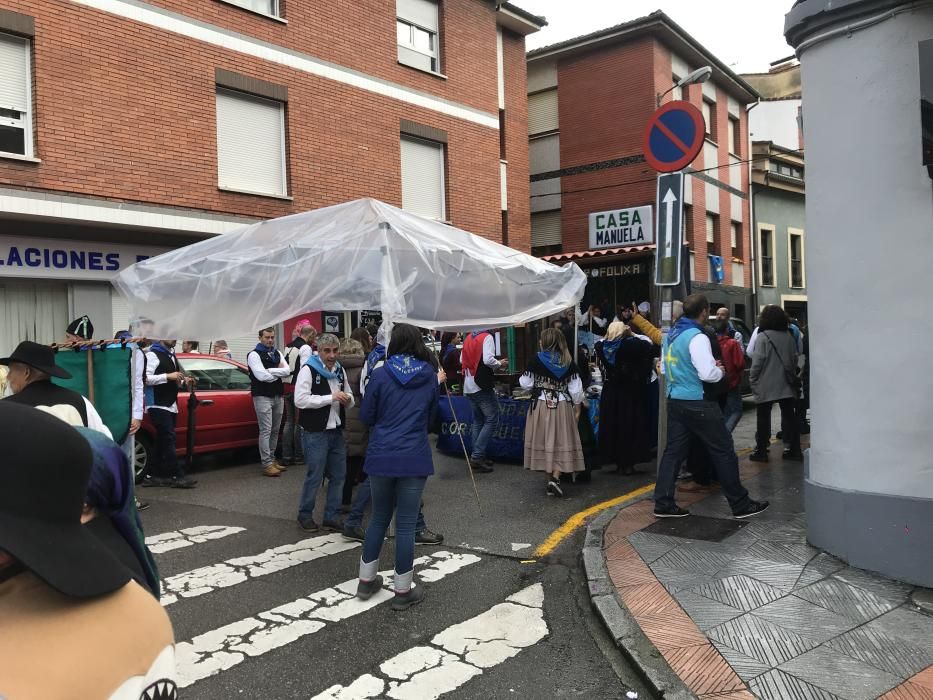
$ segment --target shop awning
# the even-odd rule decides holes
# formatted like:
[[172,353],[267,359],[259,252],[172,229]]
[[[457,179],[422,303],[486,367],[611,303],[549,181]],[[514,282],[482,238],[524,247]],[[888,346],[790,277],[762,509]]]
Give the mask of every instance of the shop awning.
[[597,259],[625,254],[630,254],[641,253],[655,250],[656,246],[652,243],[651,245],[593,250],[556,254],[542,257],[543,260],[556,264],[560,264],[573,261],[574,262],[582,260]]

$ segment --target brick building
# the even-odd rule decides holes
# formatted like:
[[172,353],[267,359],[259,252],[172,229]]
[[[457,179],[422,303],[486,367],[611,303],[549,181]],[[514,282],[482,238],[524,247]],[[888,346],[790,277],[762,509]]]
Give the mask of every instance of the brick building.
[[487,0],[364,0],[354,3],[301,3],[288,0],[49,0],[0,0],[0,309],[0,352],[27,337],[45,342],[60,339],[69,318],[89,313],[101,338],[128,324],[124,305],[107,282],[114,273],[138,259],[227,231],[254,220],[287,215],[362,197],[374,197],[521,249],[530,249],[525,38],[545,22],[510,4]]
[[[533,51],[528,53],[529,126],[531,177],[532,251],[554,262],[575,261],[590,275],[585,302],[611,306],[654,298],[652,226],[657,173],[645,162],[642,142],[645,127],[659,96],[695,69],[709,64],[713,75],[707,82],[673,90],[663,100],[687,99],[703,111],[708,131],[702,152],[686,170],[693,173],[685,181],[685,229],[690,248],[690,269],[694,291],[705,291],[714,305],[727,305],[735,316],[749,320],[752,279],[750,238],[747,105],[757,99],[754,90],[660,11],[646,17]],[[599,222],[607,222],[610,211],[617,221],[639,218],[645,227],[645,240],[599,246],[594,235]],[[715,282],[710,255],[722,257],[723,280]]]

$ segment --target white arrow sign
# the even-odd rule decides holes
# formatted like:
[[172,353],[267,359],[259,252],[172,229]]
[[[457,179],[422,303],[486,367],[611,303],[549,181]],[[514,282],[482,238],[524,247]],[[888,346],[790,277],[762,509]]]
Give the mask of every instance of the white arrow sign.
[[665,243],[665,248],[664,257],[672,257],[673,226],[673,212],[674,202],[678,201],[672,189],[668,189],[667,193],[662,200],[666,207]]

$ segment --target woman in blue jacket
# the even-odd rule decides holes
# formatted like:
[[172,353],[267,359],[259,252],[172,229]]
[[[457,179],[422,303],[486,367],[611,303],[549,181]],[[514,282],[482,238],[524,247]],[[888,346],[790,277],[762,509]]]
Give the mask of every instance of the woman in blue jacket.
[[379,557],[388,526],[395,512],[396,521],[394,595],[393,610],[403,610],[424,600],[424,588],[413,586],[413,566],[416,522],[427,477],[434,472],[428,435],[431,413],[436,410],[438,382],[447,381],[443,371],[437,371],[432,355],[423,343],[419,330],[408,324],[397,324],[392,329],[385,364],[373,371],[360,408],[360,419],[371,427],[364,469],[371,483],[373,512],[366,532],[360,565],[357,597],[366,600],[381,589],[383,581],[378,574]]

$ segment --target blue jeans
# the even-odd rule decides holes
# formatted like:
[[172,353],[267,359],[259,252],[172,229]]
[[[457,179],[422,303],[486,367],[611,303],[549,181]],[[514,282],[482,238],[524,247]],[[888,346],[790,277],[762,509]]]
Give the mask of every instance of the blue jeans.
[[668,399],[668,424],[667,443],[659,466],[654,496],[656,510],[668,510],[676,506],[674,496],[678,471],[689,451],[691,436],[695,437],[705,446],[717,478],[733,512],[738,512],[747,507],[750,501],[747,490],[741,484],[738,469],[738,462],[731,435],[726,430],[721,410],[715,401],[690,401]]
[[[364,514],[371,501],[371,487],[368,475],[365,480],[359,484],[352,506],[351,510],[344,522],[345,528],[361,527]],[[419,507],[417,522],[415,528],[416,534],[424,531],[427,527],[424,518],[422,509]]]
[[373,513],[367,530],[363,547],[362,561],[367,563],[378,560],[388,527],[394,512],[396,519],[395,557],[395,573],[404,574],[412,570],[414,557],[415,531],[423,491],[427,477],[388,477],[371,475],[368,479],[372,492]]
[[303,431],[302,439],[307,470],[300,501],[298,516],[300,520],[311,519],[318,491],[326,473],[328,484],[324,515],[324,521],[335,521],[338,517],[346,471],[346,448],[343,430],[332,429],[321,432]]
[[494,390],[490,389],[484,389],[472,394],[465,394],[471,405],[473,417],[472,430],[472,444],[471,459],[484,459],[489,441],[498,423],[499,415],[499,406]]
[[726,428],[729,433],[732,433],[740,420],[743,414],[741,388],[737,387],[728,391],[725,400],[725,405],[723,411],[723,415]]

